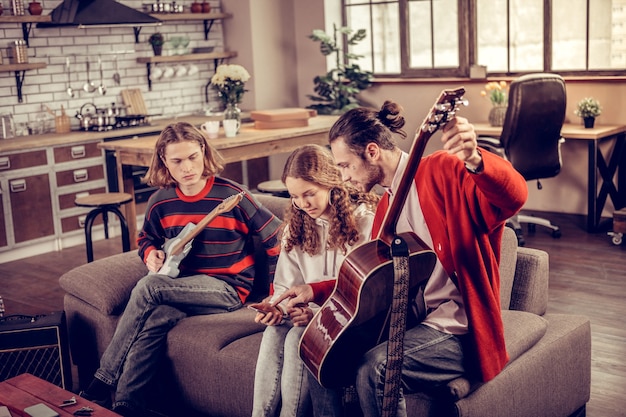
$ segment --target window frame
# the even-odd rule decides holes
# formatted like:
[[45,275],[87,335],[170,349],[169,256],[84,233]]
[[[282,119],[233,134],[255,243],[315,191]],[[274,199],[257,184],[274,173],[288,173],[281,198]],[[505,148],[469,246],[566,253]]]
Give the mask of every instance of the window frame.
[[[409,50],[408,9],[409,0],[397,0],[399,11],[400,37],[400,73],[391,73],[375,72],[374,77],[379,78],[432,78],[455,77],[469,77],[471,66],[477,62],[477,0],[457,0],[459,37],[458,41],[459,49],[459,66],[454,68],[410,68]],[[552,68],[552,50],[553,46],[552,29],[552,0],[543,0],[543,33],[544,37],[543,52],[543,72],[555,72]],[[562,75],[587,77],[592,76],[626,76],[626,68],[622,70],[617,69],[589,70],[589,17],[589,4],[591,0],[587,0],[587,8],[585,34],[586,49],[585,54],[586,70],[559,70],[558,73]],[[537,71],[502,71],[492,72],[487,68],[489,77],[518,76]],[[343,24],[347,25],[347,8],[351,6],[346,0],[341,0],[341,7]],[[371,35],[371,25],[366,31]],[[510,13],[508,7],[506,13]],[[507,50],[511,49],[507,44]],[[508,15],[506,21],[508,26]]]

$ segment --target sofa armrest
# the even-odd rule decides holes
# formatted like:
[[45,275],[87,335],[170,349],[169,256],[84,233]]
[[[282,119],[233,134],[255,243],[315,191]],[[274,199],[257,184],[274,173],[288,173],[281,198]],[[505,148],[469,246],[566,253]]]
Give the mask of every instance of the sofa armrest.
[[539,315],[545,314],[548,302],[549,264],[549,257],[547,252],[533,248],[519,247],[518,252],[516,267],[509,309],[526,311]]
[[131,292],[137,281],[149,272],[135,251],[118,254],[79,266],[62,275],[59,280],[60,286],[68,293],[92,306],[106,315],[119,315],[123,311]]

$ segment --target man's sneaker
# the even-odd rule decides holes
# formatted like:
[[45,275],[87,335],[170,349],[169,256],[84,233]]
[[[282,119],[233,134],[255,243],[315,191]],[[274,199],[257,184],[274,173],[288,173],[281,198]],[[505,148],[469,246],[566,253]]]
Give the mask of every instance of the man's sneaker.
[[112,404],[112,400],[110,395],[109,395],[105,397],[100,397],[100,398],[90,395],[88,392],[84,391],[80,391],[79,396],[93,403],[105,408],[110,409],[111,409]]

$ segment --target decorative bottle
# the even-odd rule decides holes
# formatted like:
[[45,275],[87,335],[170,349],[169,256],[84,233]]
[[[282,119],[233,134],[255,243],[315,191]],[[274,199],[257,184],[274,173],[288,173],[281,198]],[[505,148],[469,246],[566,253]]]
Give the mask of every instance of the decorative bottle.
[[228,103],[224,111],[224,119],[234,119],[238,121],[237,126],[238,126],[237,131],[238,134],[240,128],[241,122],[241,110],[238,106],[237,103]]

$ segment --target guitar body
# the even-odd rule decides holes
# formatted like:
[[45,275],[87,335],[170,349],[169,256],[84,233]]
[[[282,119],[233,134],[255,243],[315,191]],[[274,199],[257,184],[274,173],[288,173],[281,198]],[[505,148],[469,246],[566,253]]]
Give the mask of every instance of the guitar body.
[[175,238],[168,240],[164,245],[163,249],[166,254],[166,258],[163,264],[159,270],[158,274],[166,275],[172,278],[177,278],[180,272],[179,267],[180,263],[187,255],[191,249],[193,240],[187,242],[179,253],[172,253],[173,248],[180,244],[181,241],[192,233],[196,225],[193,223],[188,223]]
[[[330,297],[321,307],[303,333],[300,343],[300,355],[305,365],[316,377],[322,386],[329,388],[341,387],[353,383],[358,364],[364,353],[386,339],[390,307],[392,303],[394,282],[394,267],[389,245],[381,240],[373,240],[354,249],[341,265],[337,285]],[[409,299],[414,298],[419,286],[427,281],[433,270],[436,260],[436,254],[423,246],[421,241],[414,233],[404,233],[399,235],[405,240],[409,248],[409,268],[411,272],[409,284]]]

